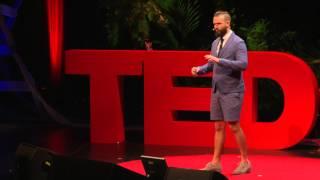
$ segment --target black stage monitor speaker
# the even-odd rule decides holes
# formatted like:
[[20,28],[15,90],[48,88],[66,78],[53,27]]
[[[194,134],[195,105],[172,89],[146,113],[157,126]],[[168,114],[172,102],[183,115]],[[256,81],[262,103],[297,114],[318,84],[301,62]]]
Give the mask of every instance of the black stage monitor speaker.
[[163,180],[164,178],[168,167],[165,159],[161,157],[157,157],[151,156],[141,155],[140,157],[145,171],[146,173],[146,177],[151,180]]
[[167,169],[165,180],[227,180],[227,177],[222,174],[218,172],[210,171],[205,171],[192,169],[176,168],[171,167]]
[[112,163],[69,157],[56,154],[47,149],[38,147],[30,144],[23,144],[25,143],[19,145],[16,152],[16,163],[14,172],[15,180],[62,180],[66,179],[70,180],[75,179],[102,180],[145,180],[146,177],[122,167]]
[[141,155],[141,160],[147,176],[147,179],[152,180],[227,180],[227,177],[226,177],[222,174],[218,172],[210,171],[206,171],[191,169],[180,168],[168,167],[165,158],[161,157],[157,157],[151,156]]
[[15,162],[14,175],[15,179],[20,180],[47,180],[48,178],[48,172],[46,171],[46,167],[50,166],[53,157],[53,153],[47,149],[38,147],[30,144],[25,143],[21,143],[18,147],[16,151],[16,157]]
[[129,170],[125,168],[112,163],[92,160],[73,158],[62,156],[55,156],[53,160],[53,165],[49,176],[51,180],[73,179],[75,180],[79,179],[98,180],[144,180],[147,178],[144,176]]

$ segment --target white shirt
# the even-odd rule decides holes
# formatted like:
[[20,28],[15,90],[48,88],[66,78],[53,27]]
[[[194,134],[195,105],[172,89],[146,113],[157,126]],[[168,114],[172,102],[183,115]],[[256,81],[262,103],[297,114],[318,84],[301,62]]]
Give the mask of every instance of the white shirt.
[[[224,46],[230,37],[233,31],[231,30],[229,30],[223,37],[223,42],[222,47],[224,47]],[[218,46],[216,47],[219,47],[221,42],[220,40],[218,43]],[[217,48],[217,53],[218,55],[219,48]]]

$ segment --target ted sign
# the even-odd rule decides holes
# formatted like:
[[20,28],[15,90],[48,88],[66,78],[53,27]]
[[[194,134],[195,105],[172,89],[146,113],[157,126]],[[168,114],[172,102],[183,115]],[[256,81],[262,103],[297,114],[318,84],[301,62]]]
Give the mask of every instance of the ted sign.
[[[177,121],[173,115],[174,111],[180,110],[189,111],[209,111],[211,88],[183,87],[176,87],[173,82],[174,78],[178,77],[203,78],[201,77],[192,77],[190,70],[192,66],[204,64],[203,56],[207,51],[142,51],[120,50],[70,50],[66,52],[65,72],[68,74],[89,76],[90,82],[90,135],[92,143],[114,143],[124,141],[124,127],[120,88],[118,80],[120,76],[144,76],[144,134],[145,144],[192,146],[212,146],[214,138],[214,125],[211,121],[202,122],[189,120],[185,121]],[[241,116],[241,124],[246,135],[249,147],[257,149],[281,149],[290,147],[298,143],[305,138],[312,129],[315,123],[318,110],[318,87],[316,78],[309,66],[302,60],[290,54],[277,52],[249,52],[248,68],[244,73],[246,89]],[[260,77],[275,80],[280,86],[284,95],[284,107],[282,113],[276,121],[270,122],[257,122],[257,81]],[[227,130],[226,147],[236,147],[235,141],[231,133]],[[205,76],[211,77],[211,74]]]

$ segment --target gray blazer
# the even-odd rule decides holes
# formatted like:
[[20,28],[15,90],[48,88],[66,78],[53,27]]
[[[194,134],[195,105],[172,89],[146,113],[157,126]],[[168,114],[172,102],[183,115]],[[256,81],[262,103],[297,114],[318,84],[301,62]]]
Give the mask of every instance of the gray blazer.
[[[248,61],[247,48],[245,42],[238,36],[233,32],[232,33],[228,40],[224,46],[221,50],[220,55],[220,63],[212,63],[210,62],[199,67],[198,75],[205,74],[212,71],[213,72],[212,85],[212,91],[216,88],[223,93],[244,92],[244,84],[242,72],[247,68]],[[217,47],[219,42],[219,38],[218,38],[212,42],[211,55],[218,57],[217,56]]]

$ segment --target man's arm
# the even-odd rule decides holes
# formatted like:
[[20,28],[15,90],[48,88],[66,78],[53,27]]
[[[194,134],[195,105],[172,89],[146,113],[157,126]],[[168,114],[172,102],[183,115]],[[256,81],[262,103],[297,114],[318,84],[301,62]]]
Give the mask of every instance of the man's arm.
[[209,62],[201,66],[198,66],[197,74],[200,75],[202,75],[212,71],[213,69],[214,64],[211,62]]
[[223,66],[232,68],[233,70],[237,70],[242,71],[246,69],[248,64],[248,60],[247,49],[245,44],[244,41],[242,41],[238,43],[237,44],[236,58],[235,60],[231,60],[220,58],[219,60],[219,64]]

